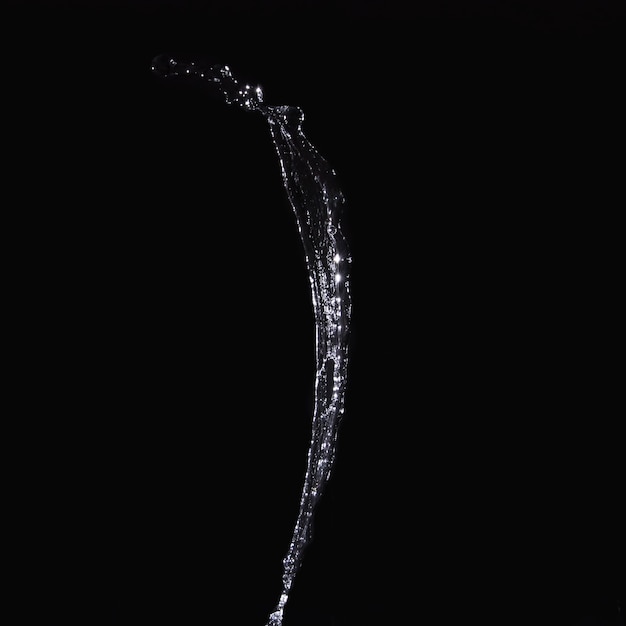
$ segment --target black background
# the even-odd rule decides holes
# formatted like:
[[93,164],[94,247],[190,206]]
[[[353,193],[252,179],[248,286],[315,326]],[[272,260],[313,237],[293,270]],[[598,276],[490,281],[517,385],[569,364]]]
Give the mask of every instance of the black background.
[[152,77],[149,62],[158,53],[228,64],[236,76],[263,84],[267,103],[302,106],[307,136],[337,170],[347,201],[343,227],[352,247],[354,312],[349,385],[335,468],[316,517],[315,533],[288,605],[284,626],[419,623],[619,624],[618,605],[623,596],[621,492],[618,315],[621,195],[624,15],[610,2],[192,2],[4,2],[2,11],[6,245],[9,336],[16,343],[8,386],[16,393],[9,447],[16,457],[9,475],[19,532],[9,538],[19,555],[14,578],[27,593],[20,612],[28,625],[262,624],[278,599],[282,563],[296,514],[310,432],[314,336],[304,259],[266,124],[261,117],[226,106],[201,84]]

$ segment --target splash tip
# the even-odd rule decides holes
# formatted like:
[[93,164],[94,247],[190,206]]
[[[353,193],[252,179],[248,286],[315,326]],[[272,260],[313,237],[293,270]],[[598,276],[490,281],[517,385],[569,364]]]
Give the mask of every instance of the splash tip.
[[164,54],[159,54],[152,59],[151,64],[151,71],[158,75],[166,77],[171,75],[177,63],[171,56]]

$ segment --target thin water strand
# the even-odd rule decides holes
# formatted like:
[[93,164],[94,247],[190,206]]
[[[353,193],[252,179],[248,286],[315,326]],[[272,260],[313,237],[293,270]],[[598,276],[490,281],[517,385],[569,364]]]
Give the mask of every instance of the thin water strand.
[[351,316],[350,271],[351,260],[347,243],[340,226],[344,200],[335,172],[307,139],[302,130],[304,115],[300,108],[286,105],[270,106],[264,104],[262,87],[237,82],[227,66],[180,62],[170,57],[160,56],[152,61],[152,70],[162,76],[191,76],[215,85],[222,93],[226,102],[246,110],[260,112],[267,121],[280,164],[283,183],[294,214],[304,250],[311,289],[315,326],[315,364],[314,405],[311,436],[307,457],[307,464],[298,513],[289,547],[283,561],[282,590],[276,607],[265,626],[282,626],[284,612],[295,577],[302,563],[304,551],[311,540],[314,511],[329,478],[335,457],[338,428],[344,407],[348,368],[348,347]]
[[267,626],[281,626],[284,608],[289,596],[295,576],[301,564],[304,550],[311,539],[314,510],[330,475],[334,461],[339,421],[343,414],[348,362],[348,344],[351,310],[349,273],[351,260],[345,238],[339,225],[344,198],[338,186],[335,173],[307,139],[302,131],[303,113],[297,107],[269,107],[267,117],[281,166],[283,181],[291,205],[294,211],[304,249],[311,288],[316,334],[316,369],[312,434],[308,453],[307,466],[298,516],[287,554],[283,560],[283,590],[278,604]]

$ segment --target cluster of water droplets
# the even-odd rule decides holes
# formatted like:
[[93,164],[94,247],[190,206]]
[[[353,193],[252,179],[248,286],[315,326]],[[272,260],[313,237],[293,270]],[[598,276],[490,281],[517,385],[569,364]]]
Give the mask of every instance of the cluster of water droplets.
[[246,110],[260,112],[267,121],[280,164],[283,183],[294,212],[304,250],[311,288],[316,336],[315,357],[316,367],[312,431],[299,510],[290,544],[283,562],[282,590],[276,607],[266,626],[281,626],[285,607],[297,572],[302,562],[304,550],[311,539],[313,516],[316,505],[329,478],[335,455],[339,421],[344,410],[348,360],[348,343],[351,315],[350,281],[349,276],[351,260],[347,244],[340,225],[344,197],[338,185],[335,172],[307,139],[302,131],[303,113],[299,107],[285,105],[269,106],[264,103],[262,87],[238,83],[227,66],[185,63],[160,55],[152,61],[152,70],[162,76],[192,76],[213,84],[221,91],[226,102]]
[[188,62],[181,62],[165,55],[159,55],[153,59],[151,68],[153,72],[163,77],[182,76],[195,77],[214,84],[222,91],[225,101],[229,104],[236,104],[248,111],[264,109],[262,88],[258,85],[253,87],[249,84],[241,85],[232,75],[230,69],[227,65],[208,65],[204,63]]

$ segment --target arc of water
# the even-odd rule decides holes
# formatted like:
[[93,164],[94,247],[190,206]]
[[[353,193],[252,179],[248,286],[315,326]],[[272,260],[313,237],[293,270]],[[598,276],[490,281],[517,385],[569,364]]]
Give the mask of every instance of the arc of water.
[[237,105],[245,110],[260,112],[267,121],[280,164],[283,183],[294,214],[304,250],[311,289],[316,335],[315,358],[316,367],[312,430],[298,515],[287,553],[283,560],[282,590],[277,605],[266,626],[281,626],[285,607],[297,572],[301,566],[304,550],[311,540],[313,513],[329,477],[334,462],[339,421],[343,413],[348,369],[348,346],[352,310],[350,290],[350,268],[351,260],[347,243],[340,226],[344,200],[334,171],[302,132],[303,111],[295,106],[269,106],[264,104],[262,87],[238,83],[227,66],[210,66],[193,63],[182,63],[162,55],[153,59],[152,70],[163,76],[193,76],[214,84],[220,89],[227,103]]

